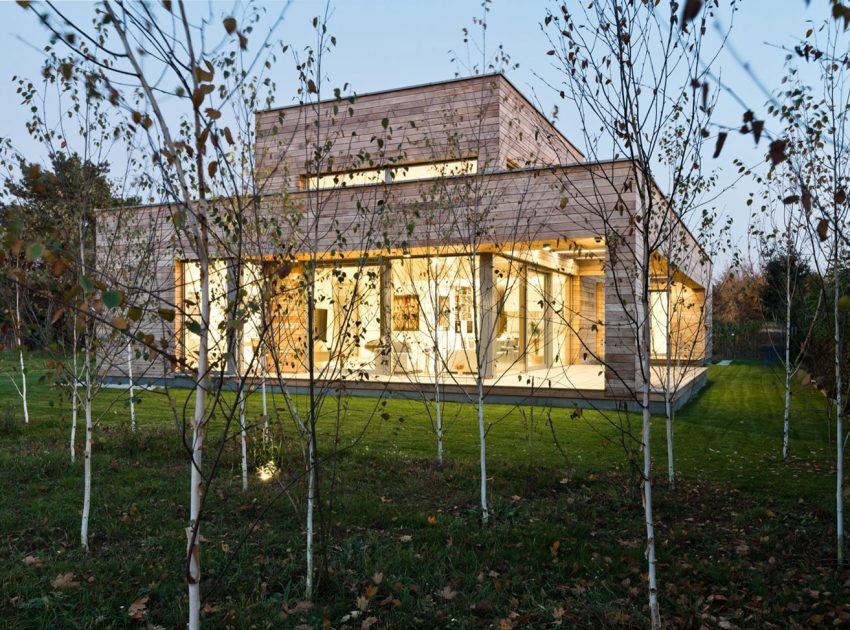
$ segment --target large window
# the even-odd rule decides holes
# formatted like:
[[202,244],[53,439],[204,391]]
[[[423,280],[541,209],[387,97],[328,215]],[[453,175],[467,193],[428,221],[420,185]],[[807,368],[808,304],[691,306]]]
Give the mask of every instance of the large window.
[[[226,353],[226,313],[228,297],[228,269],[225,261],[211,261],[209,265],[209,280],[210,310],[208,326],[208,365],[211,372],[226,370],[227,366],[222,364]],[[181,287],[182,306],[181,313],[181,339],[183,346],[184,360],[189,368],[197,369],[200,340],[198,333],[204,323],[201,317],[200,264],[196,262],[187,262],[182,264]]]
[[477,172],[477,159],[467,159],[403,165],[368,169],[361,169],[322,174],[318,176],[302,176],[301,187],[313,190],[367,185],[428,179],[442,177],[473,174]]
[[651,355],[655,358],[662,358],[666,357],[668,349],[669,297],[667,291],[650,291],[650,322],[651,344]]
[[[235,293],[236,285],[232,277],[235,273],[236,265],[230,266],[226,260],[212,260],[209,266],[210,305],[208,359],[210,372],[231,371],[234,366],[226,365],[227,349],[227,309],[231,307],[234,300],[238,300],[235,313],[239,326],[234,327],[233,338],[236,354],[237,368],[241,374],[259,371],[262,367],[260,361],[262,330],[261,298],[262,284],[262,269],[259,263],[243,262],[241,266],[241,279],[239,294]],[[197,369],[200,340],[199,331],[201,326],[200,263],[192,261],[182,263],[181,310],[181,328],[180,333],[184,354],[184,359],[188,367]]]
[[[476,374],[476,335],[487,332],[479,330],[475,320],[485,318],[494,325],[493,339],[481,339],[495,377],[568,365],[577,362],[572,327],[579,318],[582,322],[582,341],[587,344],[582,362],[588,362],[594,347],[601,353],[603,343],[598,320],[604,316],[602,285],[595,276],[572,277],[560,269],[498,255],[493,256],[493,304],[484,305],[479,284],[481,269],[477,258],[453,256],[392,259],[388,266],[344,264],[318,266],[312,288],[315,306],[312,329],[308,330],[306,277],[298,265],[279,276],[271,262],[247,261],[240,264],[216,259],[210,263],[210,370],[254,376],[262,372],[304,375],[309,370],[308,351],[312,339],[314,365],[320,378],[349,377],[354,374],[393,375]],[[197,366],[200,326],[199,263],[185,261],[179,268],[181,315],[178,332],[188,367]],[[652,352],[658,357],[667,352],[667,293],[657,292],[652,297]],[[236,325],[228,325],[229,308],[235,308]],[[227,331],[232,331],[233,355],[227,350]],[[241,280],[238,293],[233,276],[241,267]]]
[[569,363],[568,342],[569,329],[568,325],[570,318],[568,307],[569,302],[568,295],[569,284],[568,276],[558,273],[552,273],[552,280],[549,315],[548,316],[553,336],[552,350],[553,354],[552,361],[556,365]]
[[521,264],[498,258],[494,263],[494,285],[496,296],[496,324],[494,346],[495,371],[497,375],[521,369],[524,365],[524,331],[522,326],[524,303],[523,268]]
[[548,275],[536,270],[527,270],[526,325],[527,329],[526,336],[526,346],[527,368],[530,369],[546,367],[546,349],[551,334],[547,329],[545,316],[547,311],[548,297],[546,288]]
[[476,370],[472,268],[469,257],[435,257],[393,260],[392,265],[392,285],[391,352],[393,373],[422,373],[429,374],[446,372],[467,373]]
[[349,265],[319,269],[317,274],[315,288],[314,355],[316,366],[332,372],[339,370],[346,372],[375,369],[380,359],[380,271],[378,267]]

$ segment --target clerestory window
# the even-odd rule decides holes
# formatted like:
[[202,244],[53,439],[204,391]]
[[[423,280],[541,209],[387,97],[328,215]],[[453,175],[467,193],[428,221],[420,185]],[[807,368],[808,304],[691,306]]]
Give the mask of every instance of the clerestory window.
[[473,174],[477,172],[477,159],[473,158],[466,159],[392,166],[370,169],[363,169],[322,174],[318,176],[301,176],[301,188],[313,190],[409,181]]

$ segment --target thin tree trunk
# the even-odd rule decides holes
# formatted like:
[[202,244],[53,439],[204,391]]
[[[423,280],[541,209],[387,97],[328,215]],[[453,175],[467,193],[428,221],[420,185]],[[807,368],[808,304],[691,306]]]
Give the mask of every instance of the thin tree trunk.
[[[433,297],[434,323],[433,329],[434,339],[434,359],[433,363],[434,369],[435,407],[436,432],[437,440],[437,462],[441,467],[443,464],[443,438],[442,415],[442,404],[440,396],[440,359],[439,332],[440,317],[439,278],[434,278],[434,293]],[[429,274],[433,273],[429,263]]]
[[434,375],[435,397],[436,430],[437,436],[437,460],[439,465],[442,466],[444,460],[443,455],[443,439],[442,416],[442,403],[440,397],[440,389],[439,374],[440,362],[438,344],[435,344],[434,355]]
[[190,504],[189,525],[187,529],[188,545],[187,550],[188,560],[189,630],[198,630],[200,626],[200,610],[201,606],[200,587],[201,578],[199,549],[200,541],[200,513],[202,498],[203,477],[202,472],[202,454],[205,435],[206,387],[208,364],[208,331],[210,312],[209,277],[209,262],[205,250],[202,250],[200,258],[201,300],[201,326],[198,359],[198,378],[192,427],[190,486]]
[[84,374],[85,378],[85,403],[84,408],[86,428],[86,433],[84,455],[84,495],[81,525],[81,546],[87,552],[89,551],[88,530],[91,501],[91,468],[92,446],[92,397],[90,335],[90,327],[86,337]]
[[241,451],[242,485],[243,492],[248,490],[247,446],[245,404],[244,392],[240,391],[239,396],[239,413],[240,429]]
[[72,419],[70,439],[70,456],[72,465],[75,461],[75,444],[77,423],[78,407],[78,391],[79,378],[77,358],[78,358],[78,349],[77,314],[75,309],[73,319],[72,346],[73,374],[71,410],[72,414]]
[[[483,314],[480,309],[477,297],[480,287],[478,280],[479,269],[477,263],[477,259],[474,254],[470,261],[470,273],[472,281],[472,292],[473,320],[476,364],[477,405],[480,451],[480,499],[482,515],[482,524],[487,526],[489,519],[489,513],[487,491],[486,441],[486,430],[485,421],[483,372],[485,368],[485,359],[482,355],[482,320]],[[491,331],[487,330],[488,342]]]
[[314,585],[313,581],[314,571],[313,545],[314,541],[314,511],[316,480],[316,472],[313,464],[315,456],[315,450],[312,431],[308,437],[308,477],[307,500],[306,529],[306,565],[305,598],[308,600],[312,599]]
[[133,356],[132,347],[130,341],[128,340],[127,348],[128,360],[129,395],[130,414],[131,422],[131,431],[136,432],[136,422],[134,398],[133,361]]
[[790,236],[790,229],[786,247],[787,251],[786,268],[786,291],[785,354],[785,393],[783,427],[783,452],[782,450],[783,461],[787,462],[789,458],[790,421],[791,401],[791,389],[793,369],[791,363],[791,271]]
[[668,482],[671,489],[675,488],[674,448],[673,443],[674,436],[673,423],[673,413],[672,396],[673,398],[671,351],[672,347],[671,316],[671,282],[670,267],[668,263],[666,274],[666,285],[667,303],[665,316],[666,320],[666,332],[665,336],[667,345],[665,353],[665,378],[664,389],[666,424],[666,431],[668,470]]
[[840,567],[844,562],[844,529],[843,506],[844,431],[843,426],[843,407],[841,363],[841,336],[839,315],[840,279],[837,251],[839,246],[837,233],[835,239],[835,247],[836,255],[833,261],[833,275],[834,289],[833,304],[834,326],[834,353],[836,413],[836,526],[837,563]]
[[29,423],[27,391],[27,380],[23,352],[21,328],[20,293],[20,285],[16,282],[16,320],[15,324],[16,328],[16,343],[18,347],[19,359],[21,375],[21,395],[23,406],[23,412],[25,424]]
[[483,380],[479,372],[477,377],[478,393],[478,417],[480,448],[480,470],[481,484],[480,488],[481,498],[482,523],[486,525],[489,519],[489,513],[487,495],[487,479],[486,456],[486,431],[484,413],[484,401]]
[[269,421],[267,407],[267,390],[266,385],[267,371],[266,358],[264,354],[261,358],[262,364],[261,386],[262,412],[264,421],[263,436],[263,440],[264,444],[267,444],[269,440]]
[[[91,351],[93,342],[94,328],[87,312],[84,333],[84,368],[83,372],[85,379],[85,402],[84,407],[85,421],[84,474],[84,495],[81,525],[81,545],[87,553],[89,549],[88,538],[88,529],[91,501],[91,466],[92,444],[92,358]],[[86,273],[85,235],[81,216],[79,226],[80,254],[80,270],[84,277]]]
[[[651,627],[655,630],[661,627],[660,613],[657,595],[656,558],[652,496],[650,438],[651,434],[650,393],[650,350],[651,344],[649,291],[648,286],[648,278],[644,278],[641,298],[643,310],[643,323],[641,331],[643,350],[643,354],[641,358],[643,370],[643,380],[641,388],[642,400],[642,442],[644,459],[643,464],[643,494],[644,514],[646,530],[649,601]],[[644,269],[649,270],[649,259],[644,261]]]
[[666,423],[667,458],[668,460],[668,481],[671,489],[675,489],[674,451],[673,444],[674,437],[673,424],[673,413],[671,397],[670,393],[665,391]]

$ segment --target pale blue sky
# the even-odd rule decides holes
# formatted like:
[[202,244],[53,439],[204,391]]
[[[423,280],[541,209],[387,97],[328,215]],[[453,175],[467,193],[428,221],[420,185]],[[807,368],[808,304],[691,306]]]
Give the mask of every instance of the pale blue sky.
[[[337,0],[330,26],[338,41],[337,50],[323,61],[333,84],[349,83],[359,93],[451,78],[458,69],[451,61],[450,50],[463,51],[461,28],[472,27],[472,17],[480,14],[480,0]],[[805,32],[807,19],[819,22],[830,13],[827,0],[813,0],[808,8],[804,0],[743,0],[735,17],[731,41],[739,53],[752,64],[760,79],[771,88],[778,86],[783,73],[784,54],[770,45],[790,45]],[[488,49],[502,43],[520,68],[507,76],[526,94],[541,101],[544,112],[549,113],[556,100],[535,74],[554,78],[547,45],[539,26],[550,3],[540,0],[494,0],[489,17]],[[6,97],[0,100],[0,135],[10,137],[17,148],[34,159],[43,159],[43,150],[31,141],[23,125],[30,114],[21,106],[10,77],[15,74],[38,78],[42,58],[37,49],[46,42],[46,35],[30,13],[24,12],[13,2],[0,2],[0,31],[3,43],[0,59],[0,84],[7,85]],[[294,0],[281,30],[281,37],[299,49],[312,39],[309,20],[324,9],[324,0]],[[764,115],[764,97],[729,54],[722,54],[717,67],[724,78],[756,111],[757,116]],[[731,134],[720,160],[723,181],[732,181],[732,157],[744,158],[749,164],[759,161],[761,150],[754,150],[751,137]],[[744,180],[718,201],[719,208],[735,218],[737,235],[745,234],[747,213],[744,204],[753,182]],[[280,65],[278,104],[291,102],[297,82],[290,59]],[[716,120],[735,126],[740,125],[741,107],[724,97],[719,106]],[[581,147],[583,135],[575,128],[576,122],[562,106],[558,127]],[[80,2],[59,2],[65,12],[77,16],[91,15],[91,4]],[[213,13],[227,14],[232,2],[213,3]],[[722,0],[721,19],[728,25],[728,0]],[[194,3],[194,10],[205,13],[210,5],[206,1]],[[269,1],[269,12],[276,12],[281,5]]]

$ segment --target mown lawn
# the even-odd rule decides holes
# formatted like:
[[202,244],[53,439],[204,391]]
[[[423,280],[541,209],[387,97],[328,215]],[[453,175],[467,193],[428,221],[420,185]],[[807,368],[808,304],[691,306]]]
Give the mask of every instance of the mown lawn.
[[[271,447],[263,447],[259,428],[250,435],[251,488],[244,494],[240,487],[238,441],[228,440],[207,504],[202,555],[205,626],[211,627],[412,628],[645,626],[646,620],[641,498],[618,428],[640,419],[537,408],[489,407],[488,464],[492,520],[482,528],[478,511],[478,433],[473,406],[452,404],[446,411],[445,466],[434,464],[435,436],[423,404],[409,401],[327,400],[321,424],[323,499],[328,501],[327,571],[313,605],[302,601],[304,574],[303,487],[284,483],[300,473],[300,449],[281,397],[275,397]],[[850,622],[850,573],[834,568],[834,472],[825,398],[804,387],[795,392],[791,464],[781,462],[781,375],[760,365],[710,367],[710,386],[678,416],[676,426],[677,489],[667,488],[663,418],[653,425],[661,615],[672,626],[736,627],[838,625]],[[24,427],[18,398],[8,378],[0,380],[0,617],[5,628],[180,627],[185,620],[184,531],[188,505],[188,465],[174,416],[161,391],[142,392],[136,433],[130,431],[124,391],[103,390],[97,400],[90,555],[79,551],[79,521],[82,498],[82,458],[70,465],[68,447],[70,416],[66,403],[31,370],[30,425]],[[260,482],[253,468],[272,459],[282,468],[278,478]],[[259,394],[249,398],[249,419],[260,414]],[[223,433],[221,420],[212,428],[211,447]]]

